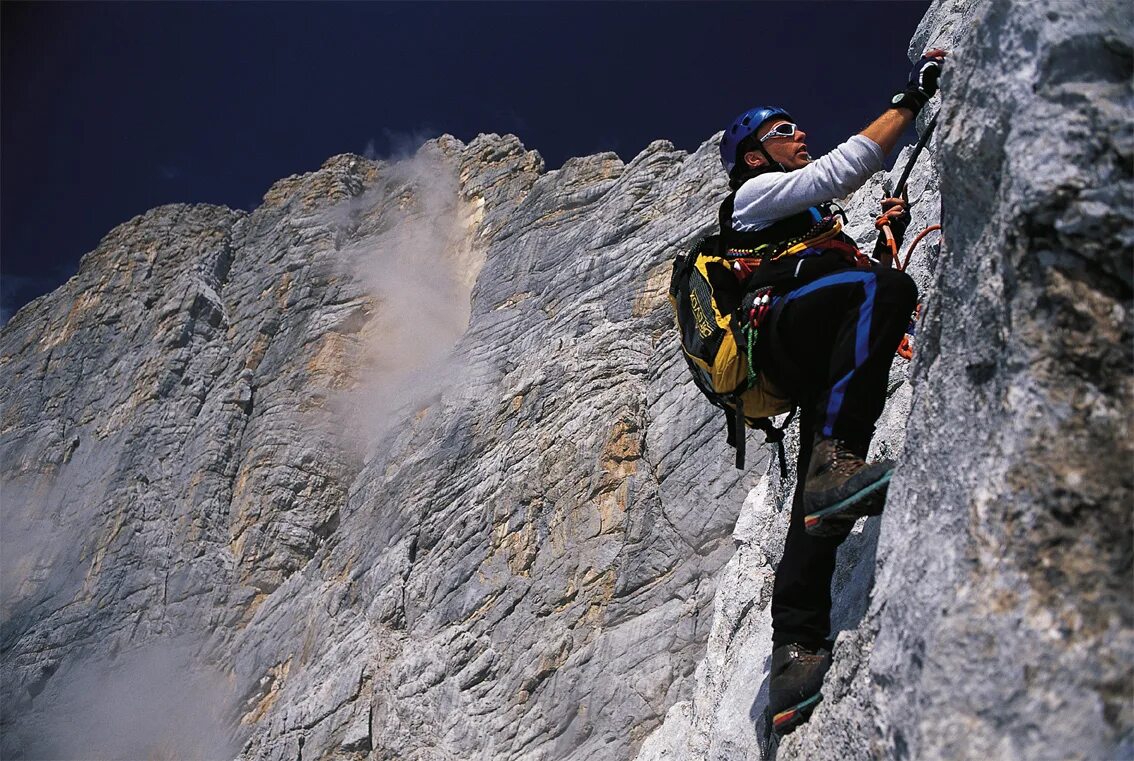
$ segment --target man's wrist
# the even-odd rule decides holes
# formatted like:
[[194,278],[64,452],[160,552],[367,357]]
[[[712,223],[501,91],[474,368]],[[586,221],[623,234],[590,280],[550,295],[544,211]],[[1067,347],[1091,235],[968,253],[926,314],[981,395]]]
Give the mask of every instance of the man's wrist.
[[891,99],[889,107],[893,109],[907,109],[912,115],[917,116],[929,99],[929,96],[917,88],[912,87],[908,87],[904,90],[894,95]]

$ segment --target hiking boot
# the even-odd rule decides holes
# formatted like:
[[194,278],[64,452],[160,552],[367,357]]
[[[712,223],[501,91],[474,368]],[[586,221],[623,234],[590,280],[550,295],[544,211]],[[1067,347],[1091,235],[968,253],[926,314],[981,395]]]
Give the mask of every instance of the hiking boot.
[[801,644],[793,643],[773,649],[771,665],[769,711],[772,715],[773,730],[779,735],[785,735],[807,720],[817,704],[822,700],[821,688],[824,676],[829,668],[831,660],[830,652],[823,648],[811,649]]
[[855,454],[840,439],[816,437],[804,487],[805,531],[813,536],[830,537],[848,534],[859,517],[877,515],[882,512],[886,493],[894,466],[893,461],[885,460],[869,464]]

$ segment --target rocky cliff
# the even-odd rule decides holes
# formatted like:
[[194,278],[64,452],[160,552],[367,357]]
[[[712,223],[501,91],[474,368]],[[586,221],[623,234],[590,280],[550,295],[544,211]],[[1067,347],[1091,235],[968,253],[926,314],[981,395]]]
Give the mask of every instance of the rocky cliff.
[[939,218],[946,235],[937,255],[919,251],[913,265],[925,305],[912,367],[896,362],[874,452],[900,460],[883,517],[865,522],[841,550],[833,625],[839,635],[822,702],[808,723],[777,746],[760,742],[770,642],[770,583],[787,522],[773,510],[789,499],[794,482],[781,483],[772,469],[746,502],[735,534],[738,550],[719,580],[715,618],[693,698],[676,704],[638,758],[726,759],[789,758],[872,759],[1134,759],[1134,591],[1132,583],[1131,296],[1134,131],[1131,121],[1134,13],[1128,5],[994,2],[937,2],[911,41],[911,57],[935,45],[952,50],[931,157],[913,173],[914,230]]
[[[673,347],[665,295],[670,258],[712,225],[711,205],[723,191],[712,144],[690,157],[659,141],[627,165],[611,153],[572,161],[553,173],[513,138],[482,136],[468,146],[443,138],[405,162],[376,165],[352,155],[333,159],[317,172],[278,183],[252,215],[207,206],[159,208],[112,231],[64,288],[21,311],[3,332],[5,505],[4,628],[5,741],[14,755],[78,756],[101,742],[127,758],[153,754],[152,741],[179,757],[562,758],[585,751],[625,759],[688,686],[708,628],[716,572],[732,553],[731,532],[741,503],[759,474],[734,471],[714,414],[698,402]],[[119,710],[76,694],[75,684],[119,684],[132,709],[165,706],[136,737],[117,723]],[[188,697],[167,682],[188,667],[202,675]],[[194,710],[189,733],[182,713],[203,702],[216,711]]]
[[[515,137],[441,138],[402,162],[337,156],[314,173],[277,182],[252,214],[205,206],[160,207],[111,231],[64,287],[22,309],[0,333],[3,522],[0,587],[4,757],[43,758],[441,759],[818,758],[1110,758],[1134,753],[1131,683],[1131,271],[1131,11],[1117,4],[1081,9],[991,1],[935,4],[910,46],[953,49],[937,135],[912,180],[916,228],[940,220],[946,235],[923,243],[913,267],[927,304],[913,364],[897,360],[876,451],[901,457],[886,516],[868,521],[846,545],[837,582],[839,646],[820,710],[777,749],[761,743],[770,582],[787,518],[775,509],[791,488],[757,446],[744,473],[734,470],[717,413],[699,398],[677,353],[665,296],[671,257],[713,226],[724,189],[713,138],[691,155],[657,141],[627,164],[611,153],[572,160],[550,173]],[[869,239],[881,175],[847,203],[858,239]]]

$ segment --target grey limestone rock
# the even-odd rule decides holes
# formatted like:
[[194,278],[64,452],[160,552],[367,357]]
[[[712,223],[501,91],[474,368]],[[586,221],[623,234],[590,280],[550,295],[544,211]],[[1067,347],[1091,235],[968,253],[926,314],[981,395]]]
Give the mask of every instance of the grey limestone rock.
[[[947,233],[913,372],[916,385],[900,472],[891,498],[903,513],[883,518],[879,570],[869,614],[838,674],[848,702],[835,700],[790,747],[804,757],[832,747],[825,737],[846,737],[844,757],[1082,759],[1131,757],[1134,713],[1131,697],[1134,639],[1131,579],[1131,278],[1132,154],[1131,77],[1134,60],[1134,12],[1128,3],[1096,3],[1073,10],[1064,3],[993,2],[973,5],[955,45],[955,61],[946,80],[939,151],[943,224]],[[918,36],[933,40],[949,9],[942,3],[924,21]]]
[[[937,43],[952,49],[937,134],[912,176],[913,230],[941,221],[910,266],[926,303],[912,363],[896,360],[873,453],[900,458],[886,515],[865,522],[843,548],[835,584],[837,647],[823,702],[808,724],[773,748],[760,740],[770,642],[769,600],[792,488],[763,448],[750,446],[748,470],[735,471],[719,414],[699,397],[677,351],[666,296],[671,258],[713,227],[724,187],[713,138],[690,155],[658,140],[626,164],[612,153],[574,159],[552,172],[514,137],[441,138],[397,162],[337,155],[317,171],[278,181],[251,214],[210,206],[162,206],[111,231],[68,284],[22,309],[0,333],[2,500],[0,662],[2,755],[15,758],[463,759],[1114,758],[1133,754],[1130,486],[1131,14],[1127,5],[955,1],[934,4],[911,44],[911,54]],[[846,201],[853,236],[867,244],[882,175]]]
[[[761,743],[770,632],[766,606],[785,519],[773,513],[794,484],[779,484],[774,469],[746,501],[735,536],[739,549],[719,580],[714,622],[693,697],[676,705],[639,754],[640,759],[836,758],[841,759],[1110,759],[1134,757],[1131,555],[1131,300],[1131,9],[1124,3],[1098,3],[1076,11],[1064,3],[939,2],[930,9],[911,44],[911,59],[933,45],[950,49],[939,129],[917,185],[945,228],[944,246],[919,252],[914,264],[925,307],[912,366],[897,361],[874,450],[900,458],[884,517],[866,522],[841,551],[832,627],[840,633],[820,705],[808,723],[777,745]],[[931,221],[914,217],[913,231]]]
[[[574,159],[552,173],[513,137],[483,136],[466,145],[445,137],[405,161],[376,164],[351,155],[332,158],[319,171],[278,182],[251,215],[209,207],[164,207],[112,231],[66,287],[21,311],[4,330],[0,345],[7,389],[3,431],[5,535],[16,525],[27,539],[9,564],[6,540],[3,642],[6,753],[28,756],[75,753],[67,738],[51,737],[61,707],[101,717],[96,707],[66,701],[72,674],[83,668],[145,682],[157,672],[129,667],[144,648],[175,651],[178,664],[220,677],[214,730],[240,758],[353,757],[417,759],[627,757],[684,692],[703,649],[717,572],[732,553],[731,534],[743,496],[758,474],[733,471],[716,414],[699,400],[674,349],[666,293],[670,259],[713,224],[711,209],[723,187],[711,141],[691,156],[659,140],[626,165],[612,154]],[[103,754],[147,755],[171,730],[172,717],[134,738],[128,732]],[[178,757],[210,756],[217,748],[181,744]],[[155,702],[176,705],[158,688]]]

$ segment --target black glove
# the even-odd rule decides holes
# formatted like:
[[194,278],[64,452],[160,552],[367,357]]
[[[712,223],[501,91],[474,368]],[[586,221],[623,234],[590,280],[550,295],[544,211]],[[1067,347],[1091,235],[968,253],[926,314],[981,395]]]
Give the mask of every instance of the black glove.
[[939,77],[944,63],[943,57],[926,55],[922,57],[912,69],[908,83],[908,87],[916,88],[928,98],[937,93]]
[[891,102],[891,108],[905,108],[911,111],[916,116],[924,105],[938,90],[938,82],[944,62],[943,57],[926,55],[917,62],[911,71],[909,80],[904,90],[892,97]]

